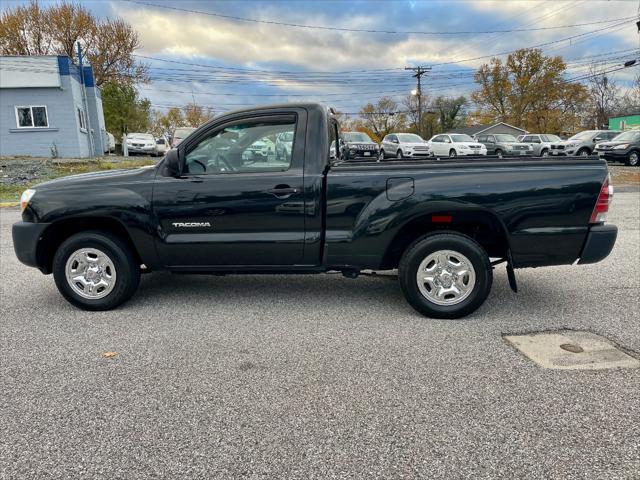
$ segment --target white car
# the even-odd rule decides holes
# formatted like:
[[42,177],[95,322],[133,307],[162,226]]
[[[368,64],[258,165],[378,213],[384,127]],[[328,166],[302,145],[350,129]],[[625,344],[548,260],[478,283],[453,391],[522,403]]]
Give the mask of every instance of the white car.
[[487,155],[487,149],[485,145],[477,142],[471,137],[465,134],[440,134],[431,138],[428,143],[432,156],[445,157],[452,157],[474,155]]
[[108,132],[105,132],[105,152],[103,153],[111,153],[115,151],[115,139],[114,135]]
[[428,143],[418,135],[410,133],[391,133],[384,137],[381,144],[380,157],[382,159],[389,157],[401,159],[402,158],[429,157],[430,153]]
[[156,138],[156,147],[158,155],[165,155],[166,153],[169,149],[169,143],[166,137],[165,136],[161,136],[161,137]]
[[144,154],[154,156],[158,156],[158,151],[155,137],[149,133],[132,133],[127,135],[126,142],[127,149],[129,154]]

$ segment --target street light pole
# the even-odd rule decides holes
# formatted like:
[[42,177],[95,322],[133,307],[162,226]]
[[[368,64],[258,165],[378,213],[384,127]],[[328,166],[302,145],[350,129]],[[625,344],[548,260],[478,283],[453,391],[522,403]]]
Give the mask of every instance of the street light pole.
[[416,93],[418,101],[418,119],[417,124],[418,134],[422,137],[422,96],[421,81],[421,77],[426,74],[431,70],[431,67],[425,67],[419,66],[417,67],[405,67],[405,70],[414,71],[415,73],[412,77],[417,78],[417,86]]

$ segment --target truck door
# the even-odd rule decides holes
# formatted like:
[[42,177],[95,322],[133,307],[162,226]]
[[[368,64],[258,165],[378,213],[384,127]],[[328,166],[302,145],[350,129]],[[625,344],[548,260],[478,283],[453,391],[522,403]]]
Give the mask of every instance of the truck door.
[[[304,163],[306,126],[306,111],[296,109],[287,113],[246,116],[215,125],[187,140],[179,148],[179,154],[184,164],[182,177],[158,177],[154,186],[153,207],[159,226],[157,241],[158,255],[165,265],[170,267],[209,266],[247,266],[292,265],[302,263],[305,231]],[[293,136],[292,148],[284,148],[276,143]]]

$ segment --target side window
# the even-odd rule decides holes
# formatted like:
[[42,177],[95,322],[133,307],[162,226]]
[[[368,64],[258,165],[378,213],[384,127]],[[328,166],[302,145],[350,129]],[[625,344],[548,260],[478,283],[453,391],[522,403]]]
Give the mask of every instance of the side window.
[[27,128],[48,127],[48,115],[46,106],[15,106],[16,123],[18,128]]
[[232,125],[216,131],[204,139],[187,153],[185,160],[185,173],[198,174],[216,174],[273,171],[282,171],[290,169],[295,133],[295,121],[288,123],[266,121]]
[[492,135],[488,135],[487,138],[487,142],[491,143],[495,143],[495,137]]
[[483,143],[487,141],[487,137],[486,135],[482,135],[478,137],[478,142]]
[[444,135],[443,137],[442,135],[442,139],[444,143],[451,143],[451,140],[449,136]]
[[336,159],[336,140],[337,130],[335,122],[334,122],[329,119],[328,124],[328,130],[329,152],[329,158],[332,160]]
[[436,143],[440,143],[441,141],[441,136],[435,136],[432,140],[432,142]]

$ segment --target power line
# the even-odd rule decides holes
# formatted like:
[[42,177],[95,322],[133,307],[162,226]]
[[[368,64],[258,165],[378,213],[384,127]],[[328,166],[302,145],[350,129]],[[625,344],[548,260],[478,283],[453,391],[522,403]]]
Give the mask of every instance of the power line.
[[409,31],[389,30],[363,29],[302,24],[284,22],[269,20],[265,20],[236,16],[204,11],[166,5],[162,5],[138,0],[119,0],[131,3],[164,9],[209,16],[245,22],[284,26],[288,27],[312,29],[328,31],[336,31],[360,33],[393,34],[436,35],[442,35],[446,36],[502,33],[525,32],[572,28],[591,25],[609,23],[621,20],[627,20],[635,17],[627,17],[568,25],[540,27],[535,28],[515,29],[472,31]]

